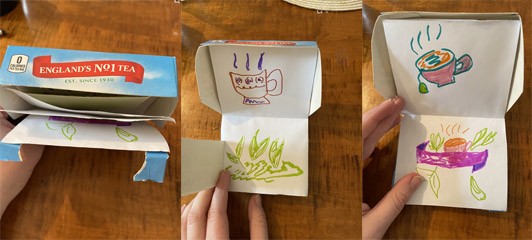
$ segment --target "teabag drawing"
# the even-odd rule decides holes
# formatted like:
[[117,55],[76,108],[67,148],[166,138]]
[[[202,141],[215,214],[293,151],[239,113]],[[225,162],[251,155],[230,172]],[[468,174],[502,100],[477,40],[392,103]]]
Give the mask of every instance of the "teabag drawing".
[[[472,167],[472,171],[469,183],[472,196],[479,201],[486,200],[487,197],[485,193],[478,185],[473,175],[477,171],[481,170],[486,164],[488,159],[488,149],[480,151],[473,151],[480,147],[484,147],[494,142],[496,133],[485,128],[476,133],[474,139],[469,141],[459,136],[470,130],[469,128],[461,130],[461,125],[457,124],[440,124],[441,128],[441,132],[437,133],[431,133],[428,141],[419,144],[416,148],[416,155],[418,166],[415,171],[422,175],[428,180],[432,191],[437,199],[439,194],[440,184],[440,180],[436,170],[440,167],[451,169],[466,167]],[[434,166],[433,168],[422,164]],[[443,148],[443,152],[439,152]],[[446,141],[446,136],[449,137]]]
[[245,72],[243,66],[238,66],[238,58],[236,53],[233,53],[234,60],[233,63],[234,72],[229,73],[232,84],[235,91],[244,97],[243,104],[250,105],[254,105],[269,104],[270,102],[266,97],[267,95],[272,96],[277,96],[283,93],[283,76],[281,70],[277,69],[271,70],[268,74],[268,70],[262,68],[262,64],[265,53],[261,52],[257,65],[257,69],[262,72],[257,73],[251,72],[249,54],[246,52],[246,59]]
[[423,54],[416,60],[415,65],[419,71],[419,73],[417,77],[419,93],[424,94],[429,93],[428,87],[422,80],[435,84],[440,87],[455,83],[455,76],[468,71],[473,67],[473,59],[467,53],[458,58],[457,59],[452,50],[445,48],[428,50],[423,48],[423,42],[438,41],[442,35],[442,29],[441,24],[438,24],[437,30],[433,31],[432,35],[436,35],[431,38],[431,32],[430,25],[426,25],[425,29],[418,31],[417,36],[413,36],[410,41],[410,48],[413,53],[417,55]]

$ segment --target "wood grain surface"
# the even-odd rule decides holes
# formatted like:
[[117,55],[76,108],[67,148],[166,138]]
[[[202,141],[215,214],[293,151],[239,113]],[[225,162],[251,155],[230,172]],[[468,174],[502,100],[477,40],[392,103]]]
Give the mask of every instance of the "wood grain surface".
[[[332,12],[322,13],[302,8],[280,1],[204,1],[185,1],[182,5],[183,66],[182,91],[182,135],[187,138],[220,140],[221,115],[200,103],[194,70],[194,58],[197,47],[205,40],[224,39],[271,40],[308,40],[317,41],[321,51],[323,78],[323,96],[321,108],[309,118],[309,197],[298,197],[263,195],[263,204],[267,216],[270,238],[292,238],[353,238],[360,235],[361,230],[360,217],[361,186],[360,137],[360,114],[361,110],[360,95],[362,25],[360,11],[338,13]],[[228,211],[230,222],[230,233],[232,238],[249,238],[249,230],[247,216],[247,205],[250,194],[240,193],[230,193]],[[182,204],[189,202],[194,196],[182,197]]]
[[[177,120],[177,124],[169,123],[160,130],[169,143],[171,151],[163,184],[148,182],[133,182],[132,178],[142,165],[145,153],[137,152],[57,147],[46,147],[44,155],[26,187],[7,209],[1,223],[1,239],[15,238],[34,239],[38,238],[59,239],[84,239],[151,238],[162,239],[177,238],[179,231],[177,185],[177,164],[180,114],[179,109],[171,116]],[[3,59],[7,45],[15,45],[140,54],[176,56],[179,63],[180,49],[180,5],[169,1],[54,1],[24,1],[12,12],[0,18],[0,28],[7,31],[8,35],[0,38],[0,59]]]
[[[531,172],[532,168],[531,155],[532,144],[531,133],[531,87],[530,83],[532,64],[531,54],[532,26],[532,10],[531,1],[520,0],[490,1],[483,0],[475,1],[467,1],[441,0],[428,2],[420,0],[404,1],[366,0],[364,4],[363,17],[364,24],[363,31],[364,48],[363,53],[363,113],[385,100],[374,90],[372,79],[371,52],[371,35],[374,23],[380,12],[397,11],[430,11],[453,12],[519,12],[522,19],[525,45],[525,83],[523,95],[506,115],[506,126],[508,149],[508,212],[491,212],[480,210],[425,206],[406,206],[404,210],[390,227],[385,238],[423,238],[456,239],[461,238],[480,239],[495,238],[532,239],[532,185]],[[364,195],[363,201],[373,206],[380,200],[391,187],[396,157],[399,128],[397,127],[387,134],[380,142],[376,151],[372,154],[373,161],[364,169],[363,186]]]

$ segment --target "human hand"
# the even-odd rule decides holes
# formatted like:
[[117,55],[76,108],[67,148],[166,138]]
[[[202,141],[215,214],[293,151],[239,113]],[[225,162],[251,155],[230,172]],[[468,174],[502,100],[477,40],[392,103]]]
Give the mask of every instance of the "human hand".
[[[403,177],[379,202],[372,210],[366,203],[362,203],[362,235],[363,239],[381,239],[390,225],[401,211],[411,196],[420,185],[424,178],[414,172]],[[404,106],[404,101],[399,97],[395,97],[384,102],[364,114],[362,118],[363,152],[363,159],[366,160],[374,150],[377,143],[383,135],[400,122],[401,118],[400,113]]]
[[[44,146],[40,145],[33,145],[23,144],[20,150],[22,161],[23,162],[0,161],[0,219],[8,205],[20,192],[24,188],[32,173],[34,168],[40,159],[44,150]],[[8,116],[6,112],[0,112],[0,139],[3,139],[7,133],[13,129],[14,125],[7,120]]]
[[377,143],[382,136],[401,121],[400,113],[404,106],[404,100],[398,96],[387,100],[380,104],[376,107],[371,109],[364,114],[362,118],[362,126],[363,148],[363,156],[364,162],[369,157],[374,150]]
[[[222,171],[215,188],[202,191],[187,205],[183,205],[181,209],[181,239],[229,239],[229,225],[227,213],[228,191],[230,180],[230,174],[226,171]],[[248,214],[250,225],[250,239],[268,239],[268,233],[266,217],[263,209],[260,195],[255,195],[250,198],[248,206]]]

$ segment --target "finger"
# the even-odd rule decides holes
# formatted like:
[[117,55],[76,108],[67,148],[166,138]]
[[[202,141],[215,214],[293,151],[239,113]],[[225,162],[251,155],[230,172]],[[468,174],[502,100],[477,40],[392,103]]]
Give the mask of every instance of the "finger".
[[262,200],[260,195],[253,195],[250,199],[248,206],[248,214],[250,225],[250,239],[268,239],[268,231],[266,215],[262,206]]
[[183,215],[185,209],[187,205],[188,204],[183,204],[181,208],[181,215]]
[[198,193],[198,194],[195,198],[190,211],[187,217],[187,239],[205,239],[206,236],[207,214],[210,204],[214,190],[214,188],[209,188],[211,189],[204,190]]
[[397,183],[373,209],[366,213],[363,220],[363,237],[374,238],[382,238],[382,237],[390,225],[401,211],[411,196],[420,185],[424,179],[416,173],[412,173],[400,179]]
[[185,240],[186,238],[187,240],[187,219],[193,204],[194,200],[194,198],[185,208],[182,212],[181,217],[181,239]]
[[215,188],[210,207],[208,212],[207,221],[207,230],[206,239],[229,239],[229,226],[227,212],[228,192],[230,181],[230,174],[226,171],[221,171],[217,184]]
[[376,145],[381,137],[393,127],[399,123],[401,119],[400,114],[401,110],[403,109],[404,103],[403,99],[398,98],[395,102],[395,108],[389,113],[388,117],[384,118],[383,120],[379,122],[372,132],[363,140],[363,158],[364,160],[368,158],[374,150]]
[[362,213],[363,217],[367,212],[369,212],[371,209],[368,204],[364,203],[362,203]]
[[388,117],[395,107],[394,97],[383,102],[377,106],[369,110],[363,114],[362,121],[362,135],[364,139],[377,127],[378,123],[382,121],[384,118]]

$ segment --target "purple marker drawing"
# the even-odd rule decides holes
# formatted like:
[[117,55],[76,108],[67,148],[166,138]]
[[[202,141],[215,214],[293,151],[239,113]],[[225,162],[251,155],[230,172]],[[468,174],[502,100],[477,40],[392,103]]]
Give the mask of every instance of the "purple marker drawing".
[[258,69],[261,70],[262,70],[262,65],[263,57],[265,53],[264,51],[262,54],[261,52],[260,58],[258,64]]
[[87,119],[68,117],[55,116],[51,116],[50,115],[49,120],[57,121],[74,122],[92,124],[106,124],[120,126],[129,126],[133,124],[130,122],[122,122],[114,120],[96,119]]
[[246,66],[247,71],[250,71],[249,64],[249,55],[250,54],[246,53],[246,59],[247,57]]
[[233,53],[234,57],[233,67],[236,69],[239,67],[236,65],[237,62],[237,58],[236,53]]
[[481,152],[444,152],[440,153],[434,152],[430,152],[425,150],[429,142],[430,141],[425,142],[420,144],[416,147],[416,154],[417,162],[431,165],[438,166],[450,169],[457,168],[473,166],[472,171],[473,172],[477,171],[483,168],[486,164],[488,156],[488,149]]

